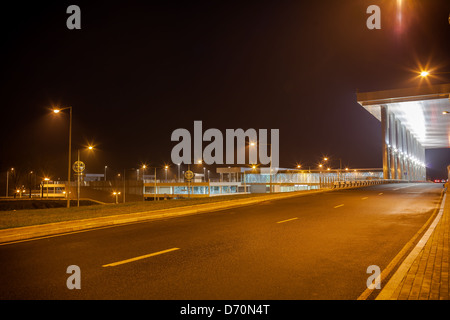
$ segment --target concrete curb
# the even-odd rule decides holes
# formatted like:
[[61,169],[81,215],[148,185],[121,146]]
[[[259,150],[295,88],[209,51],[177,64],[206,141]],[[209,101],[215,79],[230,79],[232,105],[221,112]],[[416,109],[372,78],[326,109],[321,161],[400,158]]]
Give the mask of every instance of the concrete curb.
[[332,190],[318,190],[316,191],[306,191],[292,192],[281,194],[275,194],[247,199],[223,201],[209,204],[202,204],[190,206],[126,214],[70,221],[59,222],[40,225],[12,228],[0,230],[0,244],[6,244],[17,241],[74,232],[104,227],[118,226],[126,224],[148,221],[194,214],[209,212],[255,204],[267,201],[283,199],[326,192]]

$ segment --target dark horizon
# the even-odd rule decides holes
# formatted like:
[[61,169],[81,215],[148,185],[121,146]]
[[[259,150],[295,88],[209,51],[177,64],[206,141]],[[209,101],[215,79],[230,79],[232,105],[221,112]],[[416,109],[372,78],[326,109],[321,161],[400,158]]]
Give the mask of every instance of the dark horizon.
[[[450,72],[450,26],[448,22],[450,3],[444,0],[410,1],[402,7],[402,26],[398,29],[395,1],[359,1],[328,1],[313,3],[304,1],[184,2],[78,2],[81,12],[81,30],[68,30],[66,8],[73,3],[50,1],[9,7],[0,24],[2,30],[1,73],[2,118],[0,171],[3,177],[7,169],[13,167],[23,171],[41,170],[55,178],[67,179],[68,113],[52,114],[51,106],[73,106],[72,158],[75,162],[77,149],[89,143],[96,145],[95,156],[82,152],[89,173],[103,173],[105,164],[113,173],[143,165],[160,167],[171,163],[170,153],[175,143],[169,138],[176,128],[186,128],[193,134],[193,121],[203,120],[203,129],[280,129],[280,167],[315,166],[324,155],[333,160],[334,169],[341,163],[352,168],[382,168],[380,123],[356,102],[356,92],[420,86],[415,72],[427,65],[438,72]],[[450,149],[427,150],[427,167],[431,179],[446,177],[446,165],[450,164]],[[374,4],[381,7],[381,30],[368,30],[366,7]],[[450,82],[450,75],[430,80],[433,84]]]

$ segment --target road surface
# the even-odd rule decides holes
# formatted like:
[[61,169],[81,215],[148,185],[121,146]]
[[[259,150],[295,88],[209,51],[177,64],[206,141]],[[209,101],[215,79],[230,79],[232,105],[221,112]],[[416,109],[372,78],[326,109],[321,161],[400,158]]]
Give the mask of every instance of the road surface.
[[[0,299],[181,299],[186,300],[281,299],[285,300],[334,299],[354,300],[366,289],[367,267],[377,265],[382,271],[405,245],[429,219],[438,203],[442,189],[442,184],[388,184],[354,189],[340,190],[267,202],[255,205],[169,219],[101,229],[0,246]],[[68,289],[66,283],[71,274],[67,273],[67,268],[72,265],[80,267],[80,289]]]

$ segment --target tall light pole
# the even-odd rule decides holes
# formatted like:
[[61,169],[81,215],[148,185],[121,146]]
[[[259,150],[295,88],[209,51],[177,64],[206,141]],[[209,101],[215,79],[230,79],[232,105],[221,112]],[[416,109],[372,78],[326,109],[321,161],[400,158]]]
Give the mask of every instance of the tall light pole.
[[46,181],[47,187],[47,197],[46,197],[48,200],[48,193],[49,195],[48,187],[49,181],[50,179],[46,177],[45,176],[44,181]]
[[106,173],[107,165],[105,165],[104,168],[104,181],[106,181]]
[[256,146],[256,144],[258,144],[260,146],[264,145],[265,146],[270,146],[270,174],[269,172],[270,193],[272,193],[272,188],[273,190],[272,183],[272,144],[259,144],[259,142],[257,143],[254,142],[250,142],[250,146]]
[[167,184],[167,173],[168,167],[166,164],[164,168],[165,170],[165,181]]
[[[340,182],[340,177],[342,169],[342,161],[340,157],[339,159],[340,164],[338,174],[338,179]],[[330,159],[326,157],[323,158],[324,161],[328,161]]]
[[[77,172],[77,207],[79,207],[80,193],[80,176],[82,175],[82,171],[78,171],[80,172]],[[77,152],[77,162],[79,166],[80,164],[80,149],[78,149]],[[89,150],[93,150],[93,146],[88,146],[87,149]]]
[[142,178],[143,184],[142,188],[143,192],[143,201],[145,201],[145,182],[144,180],[145,170],[147,166],[145,165],[146,164],[142,165],[142,172],[143,170]]
[[10,196],[9,195],[9,172],[11,171],[12,174],[14,172],[14,168],[10,168],[12,169],[8,169],[7,172],[6,188],[6,197]]
[[66,109],[69,109],[69,115],[70,113],[69,122],[69,143],[68,162],[68,180],[66,189],[67,193],[67,208],[70,208],[70,183],[71,163],[71,150],[72,130],[72,108],[70,105],[69,107],[59,108],[54,108],[53,111],[56,115],[57,114]]

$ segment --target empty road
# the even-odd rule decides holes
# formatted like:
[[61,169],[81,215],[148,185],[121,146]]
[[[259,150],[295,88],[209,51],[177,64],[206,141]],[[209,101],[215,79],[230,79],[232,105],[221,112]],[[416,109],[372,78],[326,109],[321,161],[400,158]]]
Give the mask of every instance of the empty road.
[[[389,184],[356,189],[340,190],[267,202],[256,205],[213,212],[108,228],[4,245],[0,245],[0,299],[207,299],[285,299],[356,299],[366,288],[367,266],[378,265],[382,271],[430,218],[440,198],[443,184]],[[81,289],[69,290],[66,285],[69,265],[79,266],[81,274]]]

